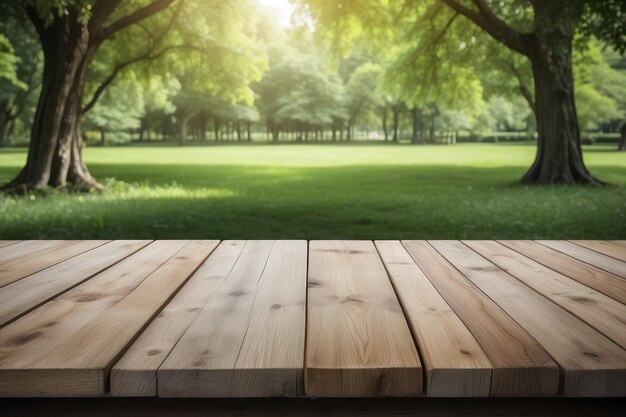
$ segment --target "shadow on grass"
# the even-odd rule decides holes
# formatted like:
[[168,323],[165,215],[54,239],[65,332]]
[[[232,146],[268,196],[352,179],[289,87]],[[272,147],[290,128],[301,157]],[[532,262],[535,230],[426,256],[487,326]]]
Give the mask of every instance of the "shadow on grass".
[[[47,238],[87,239],[92,238],[272,239],[277,238],[316,239],[419,239],[626,238],[626,187],[523,187],[517,182],[527,167],[502,167],[480,168],[451,165],[392,166],[384,165],[301,168],[221,165],[196,166],[182,165],[115,165],[91,164],[90,168],[97,178],[115,177],[117,181],[102,195],[78,195],[54,194],[36,199],[0,197],[0,239]],[[624,168],[602,166],[602,175],[607,181],[625,184]],[[10,178],[14,170],[2,167],[0,178]]]

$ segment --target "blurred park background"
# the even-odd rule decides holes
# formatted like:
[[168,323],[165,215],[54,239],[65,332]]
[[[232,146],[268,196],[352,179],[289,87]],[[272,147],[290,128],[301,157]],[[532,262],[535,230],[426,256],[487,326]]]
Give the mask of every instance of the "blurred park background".
[[626,7],[623,1],[357,0],[206,0],[9,0],[0,4],[0,179],[0,239],[52,238],[389,239],[407,238],[452,239],[556,238],[626,239]]

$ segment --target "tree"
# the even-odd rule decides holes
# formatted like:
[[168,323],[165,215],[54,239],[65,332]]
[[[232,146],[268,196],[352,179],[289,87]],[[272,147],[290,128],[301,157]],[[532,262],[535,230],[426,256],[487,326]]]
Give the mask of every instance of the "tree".
[[141,117],[144,111],[144,104],[143,100],[142,87],[135,77],[125,77],[112,84],[103,94],[101,98],[91,111],[87,113],[84,122],[85,127],[89,128],[93,127],[100,132],[100,143],[102,146],[106,145],[106,138],[107,132],[117,132],[124,131],[128,132],[138,129],[141,123]]
[[176,108],[174,113],[179,131],[179,145],[185,145],[187,138],[187,125],[193,118],[200,131],[201,139],[204,140],[208,122],[208,117],[213,111],[212,106],[245,104],[250,106],[255,98],[250,84],[260,79],[267,67],[267,58],[249,22],[254,20],[256,11],[249,2],[215,0],[210,2],[197,1],[188,3],[177,27],[177,34],[182,44],[193,46],[188,50],[179,50],[170,61],[168,67],[168,72],[180,82],[181,90],[172,98]]
[[583,162],[579,127],[574,96],[574,85],[572,65],[573,40],[578,28],[584,23],[584,19],[600,19],[612,13],[619,15],[626,12],[626,7],[617,1],[608,1],[605,9],[596,8],[592,10],[587,7],[588,1],[530,0],[533,18],[529,29],[520,30],[505,22],[506,11],[503,6],[510,8],[510,4],[500,3],[500,9],[485,0],[473,0],[467,4],[457,0],[442,0],[446,5],[472,22],[508,48],[527,57],[531,61],[535,90],[535,108],[539,142],[535,161],[523,178],[523,182],[540,184],[553,183],[569,184],[573,183],[600,184],[588,171]]
[[[596,41],[591,41],[587,47],[575,55],[575,64],[574,68],[576,79],[575,85],[579,114],[580,126],[597,129],[603,124],[611,124],[617,128],[626,121],[626,64],[626,59],[610,48],[606,48],[602,52]],[[618,143],[618,150],[624,150],[623,139]]]
[[43,50],[44,64],[42,87],[31,131],[31,137],[26,165],[12,182],[4,186],[5,190],[20,192],[52,186],[61,186],[67,183],[78,189],[101,188],[89,172],[82,159],[81,117],[83,110],[83,95],[87,72],[99,47],[107,40],[120,31],[168,8],[176,0],[155,0],[131,11],[119,0],[89,2],[80,0],[14,0],[15,4],[23,8],[34,26]]
[[[347,134],[347,140],[351,139],[356,121],[359,116],[367,106],[376,104],[378,97],[377,93],[378,89],[379,79],[381,75],[381,69],[378,65],[368,62],[366,62],[356,68],[351,74],[345,88],[345,105],[348,117]],[[394,122],[397,121],[398,113],[399,109],[392,107],[394,118]],[[394,141],[397,136],[397,125],[394,123],[396,135]]]
[[[538,0],[518,1],[460,0],[434,0],[425,7],[425,2],[408,1],[406,6],[388,7],[387,2],[380,0],[369,0],[366,5],[362,2],[358,5],[341,2],[334,4],[326,0],[304,0],[313,12],[313,18],[334,30],[373,31],[368,26],[389,24],[380,18],[381,11],[388,9],[405,20],[412,15],[415,30],[406,32],[414,37],[425,20],[436,20],[444,22],[440,37],[446,35],[455,24],[456,16],[461,16],[499,43],[514,52],[527,57],[531,64],[534,83],[534,109],[537,117],[538,141],[536,159],[522,180],[527,183],[539,184],[556,183],[565,184],[578,183],[598,185],[602,184],[589,173],[583,162],[574,91],[572,64],[573,41],[577,33],[594,33],[603,40],[617,47],[622,51],[626,48],[626,40],[623,35],[626,29],[623,17],[626,13],[626,5],[620,0],[597,2],[586,0]],[[518,23],[518,19],[509,16],[526,16],[525,21]]]

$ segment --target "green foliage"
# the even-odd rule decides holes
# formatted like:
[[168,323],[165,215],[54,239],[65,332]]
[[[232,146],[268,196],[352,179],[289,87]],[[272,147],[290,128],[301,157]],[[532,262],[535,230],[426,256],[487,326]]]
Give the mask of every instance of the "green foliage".
[[[403,109],[419,109],[421,129],[432,125],[437,132],[465,130],[485,133],[494,129],[533,130],[534,122],[530,112],[535,93],[529,60],[499,43],[467,19],[455,13],[440,0],[297,0],[299,28],[280,28],[270,13],[253,0],[181,0],[156,14],[115,34],[100,46],[89,72],[83,101],[86,105],[103,82],[114,73],[114,80],[88,115],[85,128],[110,131],[163,130],[173,114],[179,123],[191,123],[195,129],[209,129],[209,124],[224,126],[231,123],[265,124],[269,130],[291,131],[345,129],[348,125],[381,132],[385,112],[391,121],[391,109],[401,110],[400,129],[411,130],[410,112]],[[610,15],[621,16],[619,1],[607,1],[605,8],[579,0],[568,5],[566,13],[580,13],[574,62],[577,104],[581,127],[588,130],[603,129],[626,117],[626,59],[612,48],[604,48],[606,41],[619,47],[621,20]],[[74,12],[85,23],[91,18],[92,0],[15,0],[0,5],[0,11],[13,18],[0,21],[3,33],[0,37],[0,99],[11,105],[27,84],[34,91],[25,70],[35,68],[34,85],[40,77],[38,40],[19,7],[29,4],[45,19]],[[537,21],[528,0],[487,1],[500,18],[516,30],[527,32],[552,23]],[[131,0],[121,3],[108,20],[113,21],[148,4],[150,0]],[[28,129],[35,105],[32,93],[20,110],[20,130]],[[307,30],[315,24],[315,34]]]
[[140,127],[140,117],[144,114],[145,108],[141,85],[134,78],[129,76],[110,86],[103,95],[95,107],[87,115],[85,121],[85,128],[95,128],[99,130],[118,131],[128,131]]
[[585,49],[578,52],[574,57],[575,61],[574,69],[575,73],[575,89],[577,100],[577,108],[579,121],[582,128],[597,130],[599,124],[618,119],[626,119],[626,70],[617,70],[612,68],[607,61],[607,53],[603,53],[595,42],[590,42]]
[[95,0],[16,0],[18,2],[34,8],[41,18],[50,23],[57,15],[68,15],[71,9],[76,8],[78,12],[77,18],[83,23],[87,23],[91,15],[91,7]]
[[367,108],[380,103],[383,98],[380,95],[379,88],[381,73],[381,69],[379,65],[368,62],[366,62],[355,69],[350,76],[345,88],[345,105],[349,116],[351,120],[355,120],[362,111]]
[[[8,39],[4,34],[0,34],[0,81],[4,86],[6,82],[9,87],[15,87],[21,89],[26,89],[26,84],[19,80],[17,73],[17,69],[20,59],[15,53],[13,47]],[[3,93],[6,94],[6,89],[5,87]]]

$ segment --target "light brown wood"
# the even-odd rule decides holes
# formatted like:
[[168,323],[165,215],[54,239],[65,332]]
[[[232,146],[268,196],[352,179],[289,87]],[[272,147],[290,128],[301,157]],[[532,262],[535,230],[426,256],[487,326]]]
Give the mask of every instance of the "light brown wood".
[[422,394],[422,371],[420,361],[407,324],[384,267],[371,241],[310,241],[309,266],[306,357],[305,364],[305,390],[308,395],[322,397],[412,396]]
[[573,243],[565,241],[545,240],[538,240],[537,242],[541,244],[554,249],[575,258],[621,277],[626,279],[626,263],[602,254],[598,252],[588,249]]
[[21,241],[17,240],[3,240],[1,241],[0,242],[0,248],[1,248],[12,245]]
[[626,306],[613,299],[585,286],[522,255],[494,241],[464,241],[465,244],[504,270],[558,305],[564,308],[602,333],[623,348],[626,348]]
[[626,242],[624,241],[593,240],[572,240],[571,242],[595,251],[599,252],[623,262],[626,261]]
[[47,301],[90,278],[149,244],[151,241],[141,240],[134,241],[114,241],[98,247],[50,267],[13,283],[0,288],[0,326],[5,325],[32,310]]
[[307,246],[305,241],[267,241],[263,242],[249,242],[250,248],[245,249],[231,273],[211,296],[204,307],[184,334],[158,371],[157,378],[158,392],[160,397],[239,397],[294,396],[302,394],[302,378],[305,329],[306,273]]
[[143,329],[188,278],[200,265],[217,245],[218,241],[191,241],[145,279],[129,294],[110,308],[101,313],[82,327],[46,357],[29,368],[14,369],[0,368],[0,395],[5,396],[96,396],[104,394],[110,368]]
[[489,395],[491,382],[492,365],[475,338],[418,267],[399,241],[376,241],[375,245],[385,265],[417,344],[426,374],[426,394],[432,397],[484,397]]
[[533,241],[523,240],[503,240],[498,242],[514,250],[527,257],[577,281],[606,295],[624,304],[626,303],[626,281],[620,277],[566,255],[556,250],[547,247]]
[[25,241],[21,241],[14,244],[3,247],[0,248],[0,264],[3,264],[17,258],[27,255],[32,255],[48,248],[54,247],[59,244],[65,242],[61,240],[27,240]]
[[191,323],[206,304],[211,295],[223,282],[230,273],[246,245],[246,241],[224,241],[218,247],[171,301],[152,322],[120,360],[116,363],[111,372],[111,394],[115,396],[157,396],[157,371]]
[[186,241],[158,241],[151,244],[89,280],[48,302],[0,330],[0,368],[18,369],[31,367],[48,355],[91,320],[130,293],[150,274],[186,245]]
[[557,395],[559,387],[559,368],[542,347],[527,332],[493,301],[457,270],[430,245],[425,241],[402,241],[407,251],[441,295],[461,319],[476,338],[492,363],[493,368],[490,396],[499,397],[543,397]]
[[0,263],[0,287],[4,286],[70,258],[77,255],[102,245],[108,242],[103,240],[87,240],[83,241],[59,241],[55,244],[43,249],[39,249],[34,253],[27,251],[22,255]]
[[430,243],[451,263],[509,314],[533,336],[557,362],[561,368],[563,376],[562,396],[626,396],[626,352],[603,335],[582,321],[536,292],[460,242],[456,241],[431,241]]
[[0,324],[4,313],[8,318],[0,328],[0,396],[99,396],[111,390],[114,395],[181,397],[300,396],[406,396],[423,395],[422,386],[429,396],[626,396],[626,307],[620,301],[626,297],[626,280],[588,262],[610,268],[620,264],[615,248],[626,246],[624,241],[555,241],[560,251],[534,241],[314,241],[308,253],[306,241],[175,241],[29,241],[20,241],[4,246],[0,245],[0,279],[16,279],[0,288]]

